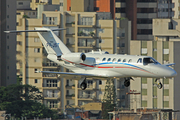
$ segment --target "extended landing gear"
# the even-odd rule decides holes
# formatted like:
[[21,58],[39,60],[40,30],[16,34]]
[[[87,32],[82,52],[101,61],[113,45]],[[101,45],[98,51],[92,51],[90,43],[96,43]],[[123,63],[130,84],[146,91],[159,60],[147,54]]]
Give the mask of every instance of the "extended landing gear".
[[124,85],[125,87],[129,87],[130,85],[130,81],[131,79],[134,80],[132,77],[127,77],[129,78],[125,78]]
[[80,85],[80,87],[83,91],[84,90],[88,87],[87,86],[86,77]]
[[159,79],[156,79],[155,82],[157,82],[157,88],[161,89],[163,86]]

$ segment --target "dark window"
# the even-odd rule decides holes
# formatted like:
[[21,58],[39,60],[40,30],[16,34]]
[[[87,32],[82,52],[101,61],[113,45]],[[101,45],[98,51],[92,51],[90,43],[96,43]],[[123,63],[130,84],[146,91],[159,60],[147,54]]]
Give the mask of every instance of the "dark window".
[[125,13],[125,8],[116,8],[116,13]]
[[138,63],[142,63],[142,58],[139,58],[137,62]]
[[121,58],[120,60],[119,58],[117,62],[121,62]]
[[110,59],[109,57],[107,61],[111,61],[111,57]]
[[126,62],[126,59],[124,59],[123,62]]
[[18,2],[18,5],[23,5],[23,2]]
[[69,7],[69,10],[71,10],[71,7]]
[[94,11],[99,11],[99,7],[94,7]]
[[116,61],[116,58],[115,58],[111,61],[114,62]]
[[102,81],[100,79],[99,81],[99,85],[102,85]]
[[152,19],[145,19],[141,18],[143,19],[137,19],[137,23],[140,24],[152,24]]
[[137,8],[137,13],[156,13],[157,12],[157,8]]
[[16,13],[16,15],[20,15],[22,13]]
[[105,61],[107,59],[105,58],[104,57],[102,61]]
[[152,35],[152,29],[138,29],[137,32],[138,35],[149,35],[147,34]]
[[115,0],[115,2],[125,2],[127,0]]
[[38,81],[39,80],[35,79],[34,83],[38,83]]
[[137,2],[157,2],[157,0],[137,0]]

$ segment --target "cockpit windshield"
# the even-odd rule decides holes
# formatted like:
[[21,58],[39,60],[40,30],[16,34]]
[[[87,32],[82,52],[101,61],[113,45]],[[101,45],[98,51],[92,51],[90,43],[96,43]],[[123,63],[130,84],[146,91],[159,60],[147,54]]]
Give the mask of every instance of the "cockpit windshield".
[[149,63],[156,64],[161,64],[154,59],[150,57],[148,58],[144,58],[143,60],[143,64],[146,65],[151,64]]

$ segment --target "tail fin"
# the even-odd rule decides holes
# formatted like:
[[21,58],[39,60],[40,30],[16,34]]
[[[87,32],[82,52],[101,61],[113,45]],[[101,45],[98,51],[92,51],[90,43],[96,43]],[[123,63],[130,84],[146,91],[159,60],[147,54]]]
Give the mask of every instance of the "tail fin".
[[[63,54],[71,53],[71,52],[64,44],[52,31],[53,30],[51,30],[47,28],[36,28],[34,29],[38,31],[37,33],[43,44],[48,54],[54,54],[58,56],[62,55]],[[44,32],[45,31],[47,32]]]

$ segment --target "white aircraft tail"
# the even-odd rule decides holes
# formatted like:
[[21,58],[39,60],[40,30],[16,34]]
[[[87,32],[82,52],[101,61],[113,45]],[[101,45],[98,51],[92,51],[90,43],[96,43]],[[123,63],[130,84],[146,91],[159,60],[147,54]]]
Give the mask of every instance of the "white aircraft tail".
[[26,32],[37,32],[37,33],[45,48],[48,54],[53,54],[57,56],[61,56],[63,54],[71,53],[71,52],[64,44],[54,33],[53,31],[63,30],[65,30],[61,28],[52,30],[50,29],[41,27],[40,29],[40,27],[36,27],[35,30],[28,30],[18,31],[14,30],[10,31],[3,31],[6,33],[11,33]]
[[63,54],[71,53],[71,52],[64,44],[54,33],[55,32],[51,32],[53,31],[47,28],[35,28],[35,30],[47,30],[47,32],[39,32],[41,31],[37,32],[37,33],[43,44],[48,54],[54,54],[58,56],[62,55]]

